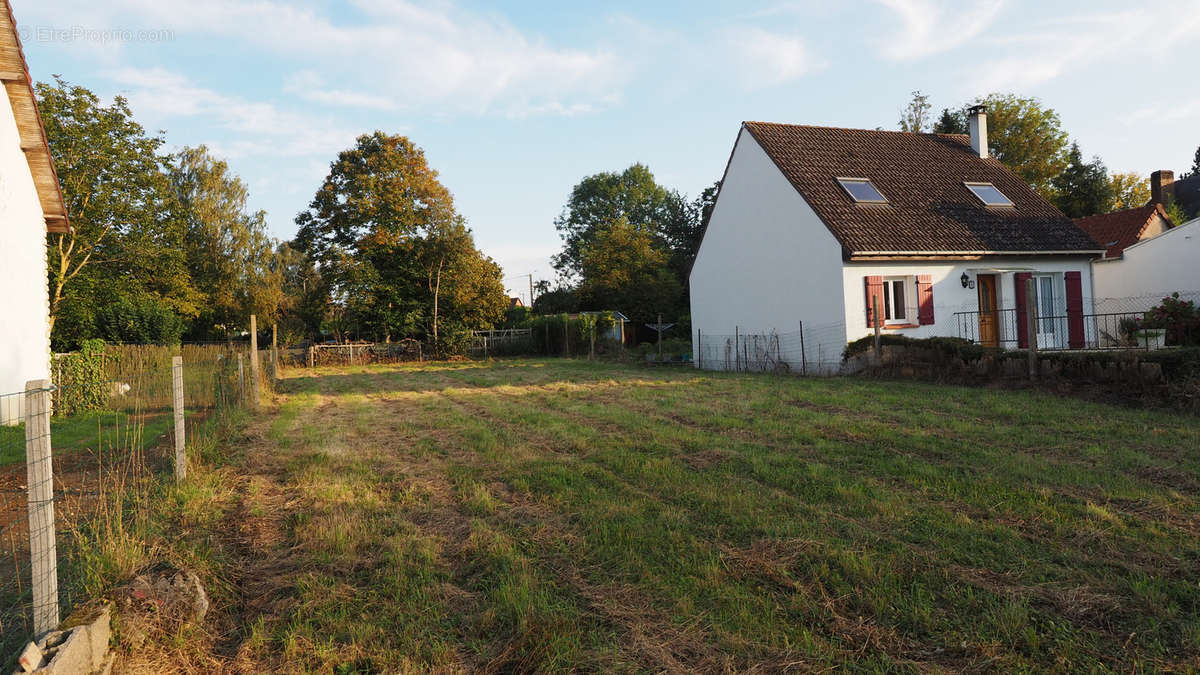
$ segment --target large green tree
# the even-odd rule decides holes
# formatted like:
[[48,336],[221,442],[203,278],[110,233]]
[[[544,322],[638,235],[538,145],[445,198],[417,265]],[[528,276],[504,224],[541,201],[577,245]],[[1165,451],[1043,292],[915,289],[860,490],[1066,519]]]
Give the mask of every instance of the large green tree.
[[1118,172],[1111,175],[1109,180],[1111,188],[1112,199],[1106,211],[1116,211],[1144,206],[1150,201],[1151,195],[1149,182],[1145,177],[1133,172]]
[[1072,218],[1084,217],[1106,212],[1113,200],[1113,189],[1104,164],[1097,156],[1090,161],[1085,161],[1077,143],[1072,143],[1066,155],[1067,167],[1052,179],[1053,201],[1060,211]]
[[185,224],[184,250],[192,282],[204,301],[192,328],[192,336],[197,338],[222,337],[247,326],[249,314],[257,314],[261,326],[271,326],[278,317],[283,298],[283,271],[276,257],[279,253],[276,242],[268,235],[264,211],[249,212],[247,206],[247,187],[225,162],[212,156],[205,146],[184,148],[172,157],[169,178]]
[[126,99],[118,96],[107,106],[90,90],[56,78],[54,82],[36,84],[38,102],[72,226],[71,232],[49,235],[49,290],[51,335],[57,349],[75,348],[81,340],[98,335],[99,311],[119,300],[145,317],[165,310],[187,317],[198,314],[201,298],[190,282],[184,244],[184,222],[165,175],[165,156],[159,153],[164,139],[149,134],[134,120]]
[[694,212],[686,198],[677,192],[659,185],[647,166],[635,164],[621,172],[604,172],[588,176],[573,188],[562,213],[555,219],[555,226],[563,240],[563,250],[553,258],[555,267],[563,276],[576,277],[582,272],[582,252],[584,247],[592,242],[601,228],[623,217],[632,227],[648,234],[664,247],[674,244],[685,245],[694,238]]
[[668,253],[657,245],[651,234],[635,226],[622,216],[600,227],[593,238],[581,250],[581,281],[578,290],[583,306],[591,308],[617,308],[632,319],[639,322],[648,321],[666,309],[674,309],[682,287],[668,266]]
[[1055,196],[1052,182],[1067,166],[1068,134],[1061,128],[1061,121],[1056,111],[1045,106],[1039,99],[1011,94],[992,93],[978,98],[957,110],[944,109],[939,121],[934,125],[934,132],[968,134],[967,109],[974,105],[983,105],[987,112],[988,140],[989,152],[1049,200]]
[[449,343],[440,326],[448,317],[457,333],[470,328],[486,328],[502,318],[506,302],[499,266],[475,249],[473,237],[455,210],[451,193],[439,182],[437,172],[429,167],[423,151],[405,137],[377,132],[359,137],[354,147],[340,153],[307,210],[296,217],[299,228],[295,244],[317,265],[331,296],[334,329],[385,340],[404,335],[434,338],[436,348]]

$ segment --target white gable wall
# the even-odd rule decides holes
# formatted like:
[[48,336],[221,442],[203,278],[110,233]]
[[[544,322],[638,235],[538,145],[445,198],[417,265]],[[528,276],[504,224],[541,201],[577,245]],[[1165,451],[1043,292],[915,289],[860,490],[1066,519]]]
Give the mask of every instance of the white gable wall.
[[1098,312],[1123,312],[1144,311],[1158,304],[1164,296],[1178,291],[1183,298],[1200,300],[1200,219],[1195,219],[1125,249],[1122,258],[1098,260],[1092,264]]
[[21,413],[20,397],[8,397],[3,395],[23,390],[28,380],[49,378],[50,349],[48,323],[49,311],[47,283],[46,236],[45,222],[32,176],[20,145],[19,133],[6,93],[0,103],[0,295],[0,312],[4,325],[0,332],[0,404],[0,423],[8,424],[19,421]]
[[842,256],[840,244],[747,130],[741,129],[721,189],[691,273],[690,286],[693,353],[698,355],[697,332],[710,336],[740,333],[794,333],[802,320],[806,328],[827,327],[844,344],[842,273]]

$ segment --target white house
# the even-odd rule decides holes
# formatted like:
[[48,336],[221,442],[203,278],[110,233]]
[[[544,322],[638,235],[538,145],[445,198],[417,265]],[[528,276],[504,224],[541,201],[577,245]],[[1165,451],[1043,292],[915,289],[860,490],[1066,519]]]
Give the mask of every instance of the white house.
[[[1160,203],[1153,201],[1145,206],[1076,220],[1077,225],[1107,249],[1104,256],[1092,262],[1096,312],[1103,313],[1143,312],[1160,303],[1163,297],[1177,292],[1185,299],[1200,301],[1200,218],[1173,227]],[[1152,174],[1153,193],[1170,199],[1170,191],[1163,191],[1163,182],[1170,184],[1170,172],[1160,171]]]
[[959,336],[997,347],[1025,346],[1026,278],[1035,280],[1034,304],[1039,314],[1038,341],[1043,347],[1081,347],[1095,339],[1084,318],[1092,312],[1091,259],[1104,253],[1102,248],[998,160],[988,157],[985,112],[979,107],[970,114],[971,136],[860,130],[752,122],[742,124],[690,276],[694,352],[699,367],[724,368],[729,361],[729,335],[779,336],[786,346],[778,350],[780,358],[799,368],[800,322],[804,324],[803,358],[835,367],[844,343],[873,333],[876,319],[885,332],[915,337]]
[[50,378],[49,307],[47,285],[47,232],[67,232],[68,226],[64,203],[37,107],[32,85],[9,4],[4,0],[0,18],[0,78],[8,103],[0,106],[0,286],[3,290],[0,308],[4,323],[0,353],[0,423],[19,422],[22,409],[21,397],[3,395],[23,391],[28,380]]

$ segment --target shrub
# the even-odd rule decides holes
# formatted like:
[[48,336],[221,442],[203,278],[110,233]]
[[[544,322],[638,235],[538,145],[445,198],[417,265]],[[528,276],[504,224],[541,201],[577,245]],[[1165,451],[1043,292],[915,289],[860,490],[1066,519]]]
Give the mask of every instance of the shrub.
[[97,332],[108,342],[122,344],[143,344],[178,345],[185,330],[184,320],[170,309],[154,299],[137,299],[121,298],[109,304],[97,312],[96,321]]
[[1166,344],[1175,346],[1200,345],[1200,312],[1192,300],[1181,300],[1178,292],[1162,299],[1161,304],[1148,311],[1139,323],[1141,329],[1166,329]]
[[[880,335],[881,345],[896,346],[912,346],[928,348],[950,355],[967,360],[977,359],[989,353],[997,353],[995,349],[982,346],[962,338],[948,337],[912,338],[901,335]],[[874,336],[867,336],[854,341],[847,344],[843,351],[843,361],[859,354],[871,351],[874,345]]]
[[105,342],[97,339],[83,340],[80,350],[73,353],[62,355],[57,358],[55,384],[58,388],[55,398],[55,413],[64,416],[101,409],[105,406],[108,396],[108,387],[105,375]]

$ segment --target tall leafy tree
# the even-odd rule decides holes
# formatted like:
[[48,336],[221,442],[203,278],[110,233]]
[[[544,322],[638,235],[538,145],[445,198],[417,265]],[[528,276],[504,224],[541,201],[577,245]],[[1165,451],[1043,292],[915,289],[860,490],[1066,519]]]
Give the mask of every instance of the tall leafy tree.
[[298,215],[296,245],[318,266],[330,292],[335,330],[362,333],[384,340],[401,335],[437,335],[436,345],[445,341],[440,326],[444,316],[454,316],[456,329],[484,327],[501,318],[507,302],[498,267],[475,248],[472,236],[455,210],[451,193],[439,182],[437,172],[429,167],[423,151],[405,137],[378,132],[359,137],[354,147],[340,153],[307,210]]
[[967,134],[969,130],[964,110],[952,110],[944,108],[938,120],[934,125],[933,130],[936,133],[949,134]]
[[1014,94],[992,94],[976,99],[975,104],[985,105],[988,116],[988,143],[991,154],[1002,162],[1045,197],[1052,198],[1055,194],[1052,182],[1067,166],[1069,159],[1067,155],[1068,135],[1061,127],[1061,121],[1056,111],[1045,106],[1037,98],[1021,97]]
[[68,348],[97,333],[96,321],[100,308],[120,298],[143,308],[141,314],[165,309],[187,317],[198,313],[200,298],[191,284],[184,252],[184,224],[165,175],[165,157],[159,154],[163,138],[150,135],[134,120],[126,99],[118,96],[107,106],[92,91],[57,78],[53,83],[38,83],[35,90],[72,226],[70,233],[50,235],[49,258],[50,325],[57,348]]
[[920,133],[930,131],[930,112],[932,107],[928,100],[928,96],[918,90],[912,92],[912,99],[902,111],[898,124],[900,130],[905,132]]
[[1181,175],[1181,178],[1186,178],[1200,175],[1200,147],[1197,147],[1193,159],[1193,163],[1189,170],[1185,172]]
[[1116,211],[1144,206],[1150,201],[1151,195],[1149,182],[1145,177],[1133,172],[1120,172],[1111,175],[1110,180],[1112,199],[1108,207],[1107,211]]
[[1067,167],[1051,180],[1051,186],[1054,192],[1053,202],[1067,216],[1073,218],[1084,217],[1106,212],[1113,199],[1112,185],[1109,180],[1105,166],[1097,156],[1090,161],[1084,161],[1077,143],[1072,143],[1067,154]]
[[268,236],[264,211],[249,212],[247,206],[248,189],[243,181],[230,170],[226,162],[213,157],[205,146],[184,148],[173,156],[168,176],[185,224],[185,253],[191,280],[203,299],[202,308],[193,326],[193,337],[218,337],[247,326],[249,313],[257,314],[261,325],[271,325],[278,315],[283,298],[283,274],[277,256],[277,243]]
[[667,266],[668,254],[658,246],[650,233],[635,226],[622,216],[600,227],[594,236],[581,250],[581,281],[578,291],[583,306],[590,309],[617,308],[635,321],[647,321],[666,308],[674,308],[681,289],[679,281]]
[[577,277],[582,269],[582,249],[595,238],[599,229],[620,218],[624,218],[634,228],[647,233],[663,246],[673,243],[684,246],[695,238],[694,213],[686,199],[677,192],[659,185],[647,166],[635,164],[622,172],[604,172],[586,177],[573,188],[563,212],[555,219],[555,226],[563,240],[563,251],[554,257],[555,268],[566,277]]

